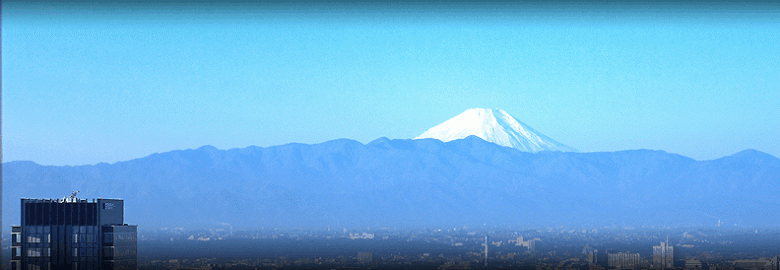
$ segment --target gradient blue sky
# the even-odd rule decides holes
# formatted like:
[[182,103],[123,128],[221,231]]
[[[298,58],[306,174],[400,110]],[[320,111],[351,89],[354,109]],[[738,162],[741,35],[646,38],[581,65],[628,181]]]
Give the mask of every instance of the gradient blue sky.
[[345,137],[366,143],[379,137],[409,139],[471,107],[501,108],[547,136],[585,152],[642,149],[664,150],[701,160],[718,158],[751,148],[780,157],[780,9],[774,6],[640,5],[563,4],[558,6],[494,4],[488,5],[334,5],[315,2],[297,5],[216,4],[205,2],[185,4],[84,5],[54,2],[4,2],[2,14],[3,161],[31,160],[45,165],[76,165],[129,160],[154,153],[212,145],[221,149],[279,145],[293,142],[314,143]]

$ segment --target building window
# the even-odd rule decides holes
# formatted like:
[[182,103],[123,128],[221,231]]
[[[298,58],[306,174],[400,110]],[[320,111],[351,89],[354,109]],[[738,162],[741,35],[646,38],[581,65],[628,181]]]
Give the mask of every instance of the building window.
[[114,234],[112,233],[104,233],[103,236],[103,244],[113,244],[114,242]]
[[17,233],[13,233],[12,236],[12,242],[13,244],[17,244],[21,243],[21,234]]
[[39,237],[32,236],[28,236],[27,241],[29,243],[41,243],[41,238]]
[[41,248],[30,248],[26,251],[28,251],[27,257],[41,257]]

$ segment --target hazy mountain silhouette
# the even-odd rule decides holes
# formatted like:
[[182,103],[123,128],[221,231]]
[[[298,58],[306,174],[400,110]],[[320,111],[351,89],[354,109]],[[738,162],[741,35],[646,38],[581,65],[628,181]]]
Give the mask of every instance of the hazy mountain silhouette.
[[19,198],[61,198],[78,189],[81,198],[124,198],[126,222],[145,228],[176,227],[215,227],[225,223],[237,227],[347,227],[368,226],[411,227],[496,225],[522,227],[573,225],[580,226],[640,226],[715,225],[719,220],[728,225],[774,225],[780,222],[780,201],[775,193],[780,186],[780,159],[758,151],[748,150],[715,160],[699,161],[661,151],[641,150],[589,153],[543,151],[538,153],[529,153],[487,142],[475,136],[444,143],[434,139],[406,140],[377,139],[365,145],[352,140],[342,139],[311,145],[301,144],[222,150],[209,146],[156,154],[126,162],[80,166],[43,166],[30,162],[11,162],[4,164],[4,224],[19,224]]

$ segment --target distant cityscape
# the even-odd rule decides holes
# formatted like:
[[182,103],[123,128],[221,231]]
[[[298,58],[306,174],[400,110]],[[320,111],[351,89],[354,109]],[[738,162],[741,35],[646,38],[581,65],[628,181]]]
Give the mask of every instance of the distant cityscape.
[[179,227],[149,231],[139,235],[139,269],[465,269],[772,269],[779,270],[778,257],[780,253],[780,229],[698,228],[671,228],[667,229],[633,228],[568,229],[563,227],[532,230],[514,230],[510,228],[474,228],[406,229],[384,228],[304,230],[267,229],[234,231],[228,227],[208,230],[187,230]]
[[124,201],[120,199],[78,199],[75,191],[71,196],[60,199],[21,199],[21,226],[12,226],[12,236],[4,238],[3,249],[11,270],[34,269],[40,270],[57,269],[280,269],[750,269],[780,270],[780,229],[726,227],[672,228],[654,228],[610,227],[583,229],[562,227],[538,229],[520,229],[489,227],[472,228],[466,227],[410,229],[384,227],[376,228],[328,228],[317,230],[302,230],[271,228],[235,230],[229,225],[208,229],[163,228],[138,230],[136,225],[124,224]]

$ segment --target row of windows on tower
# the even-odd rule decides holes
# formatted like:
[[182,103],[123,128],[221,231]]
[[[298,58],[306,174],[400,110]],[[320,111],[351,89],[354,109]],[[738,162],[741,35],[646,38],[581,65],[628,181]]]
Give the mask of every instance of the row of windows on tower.
[[98,205],[85,203],[72,204],[60,203],[39,203],[31,204],[25,208],[24,218],[25,217],[24,223],[28,225],[98,225],[98,219],[96,215]]

